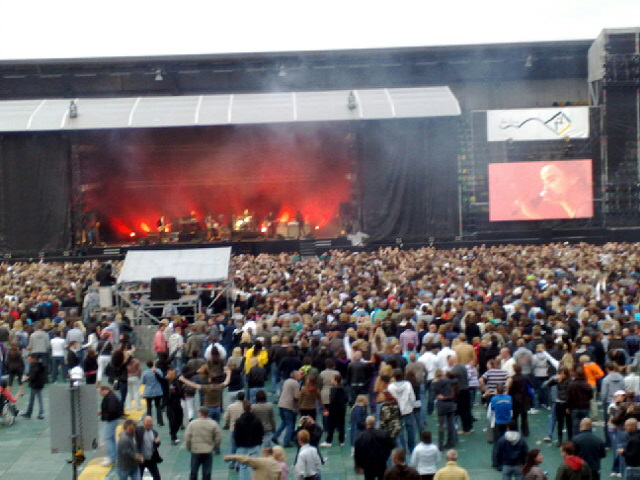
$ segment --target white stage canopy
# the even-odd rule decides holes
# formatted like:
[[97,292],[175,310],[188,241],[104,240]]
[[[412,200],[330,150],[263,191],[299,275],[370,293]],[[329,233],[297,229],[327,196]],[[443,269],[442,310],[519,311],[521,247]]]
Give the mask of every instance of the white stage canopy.
[[70,118],[70,99],[52,99],[6,100],[0,101],[0,132],[151,128],[311,122],[436,117],[461,115],[459,101],[447,86],[429,86],[427,87],[362,89],[306,92],[202,95],[101,98],[76,98],[77,118]]
[[202,248],[171,250],[136,250],[127,252],[122,270],[118,279],[118,284],[125,283],[150,283],[152,278],[161,277],[175,277],[177,282],[200,283],[217,282],[227,280],[232,247],[221,247],[219,248]]

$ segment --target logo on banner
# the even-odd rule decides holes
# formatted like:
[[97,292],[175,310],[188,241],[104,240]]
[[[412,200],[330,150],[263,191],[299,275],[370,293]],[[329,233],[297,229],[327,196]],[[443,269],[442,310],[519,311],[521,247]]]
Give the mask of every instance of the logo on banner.
[[493,110],[487,111],[487,141],[525,141],[556,140],[564,137],[579,138],[589,138],[589,107],[580,107],[548,108],[513,110]]
[[504,119],[499,126],[499,128],[505,130],[513,128],[514,129],[520,129],[530,122],[537,122],[543,125],[549,130],[558,136],[563,136],[572,126],[571,118],[563,111],[559,111],[546,120],[542,118],[536,117],[527,118],[527,119],[521,122],[510,122]]

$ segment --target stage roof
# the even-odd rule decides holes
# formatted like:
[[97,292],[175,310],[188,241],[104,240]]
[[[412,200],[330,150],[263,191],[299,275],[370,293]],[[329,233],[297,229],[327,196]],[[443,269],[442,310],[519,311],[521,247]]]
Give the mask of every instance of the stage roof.
[[79,98],[74,100],[77,111],[77,118],[71,118],[70,99],[9,100],[0,102],[0,132],[49,131],[72,130],[147,128],[302,122],[436,117],[461,115],[459,102],[447,86],[433,87],[362,89],[307,92],[184,96],[135,97],[121,98]]
[[152,278],[163,277],[175,277],[177,282],[196,283],[207,283],[227,280],[231,253],[231,247],[221,247],[219,248],[204,248],[169,250],[136,250],[127,252],[122,270],[118,278],[118,283],[150,283]]

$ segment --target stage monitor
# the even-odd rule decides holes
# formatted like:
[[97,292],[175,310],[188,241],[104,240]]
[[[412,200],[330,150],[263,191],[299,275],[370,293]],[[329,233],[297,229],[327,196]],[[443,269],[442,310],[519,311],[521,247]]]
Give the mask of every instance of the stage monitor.
[[489,193],[489,211],[490,221],[536,220],[557,219],[590,218],[594,215],[593,196],[592,159],[562,161],[497,163],[489,164],[488,171]]

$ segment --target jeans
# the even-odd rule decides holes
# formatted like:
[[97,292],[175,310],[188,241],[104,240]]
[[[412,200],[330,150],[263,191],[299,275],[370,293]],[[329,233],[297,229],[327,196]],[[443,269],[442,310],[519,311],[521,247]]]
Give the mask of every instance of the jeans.
[[435,405],[435,399],[432,393],[431,387],[432,381],[433,380],[428,380],[426,383],[426,391],[427,397],[422,396],[424,397],[422,398],[427,398],[427,407],[426,414],[428,415],[432,415],[434,411]]
[[[259,451],[260,446],[256,446],[252,447],[237,447],[236,451],[238,455],[244,455],[252,457],[258,457],[260,452]],[[243,463],[239,463],[239,471],[238,480],[251,480],[253,471],[251,467]]]
[[423,421],[422,410],[421,408],[418,408],[414,409],[412,414],[417,433],[419,434],[425,429],[425,425]]
[[134,470],[130,471],[125,471],[119,468],[117,468],[118,479],[121,480],[141,480],[141,475],[140,470],[137,466]]
[[118,425],[118,420],[113,420],[105,422],[104,439],[106,446],[107,451],[107,455],[112,462],[115,462],[117,459],[117,450],[116,433],[116,429]]
[[274,439],[277,440],[282,432],[286,427],[285,436],[282,442],[284,447],[288,447],[292,444],[293,440],[293,436],[295,425],[296,414],[294,411],[284,408],[280,408],[279,410],[281,422],[274,435]]
[[612,446],[614,455],[613,464],[611,470],[612,473],[623,473],[624,469],[624,456],[617,453],[618,446],[620,445],[620,439],[622,431],[617,428],[613,427],[614,428],[607,428],[607,432]]
[[272,445],[273,431],[265,431],[263,435],[262,446],[265,447],[271,447]]
[[472,408],[475,404],[476,399],[478,390],[479,390],[478,387],[470,387],[469,390],[470,400],[470,404]]
[[208,407],[209,414],[209,418],[213,419],[214,420],[218,423],[220,423],[221,415],[221,408],[219,407]]
[[604,431],[604,435],[605,447],[607,448],[611,448],[610,437],[607,431],[607,427],[609,422],[608,408],[607,401],[603,402],[603,421],[605,426]]
[[161,403],[162,399],[161,395],[156,397],[145,397],[146,404],[147,408],[146,416],[152,416],[152,404],[155,404],[157,420],[157,424],[161,426],[164,425],[162,414],[162,410]]
[[190,480],[197,480],[198,475],[198,471],[201,465],[203,470],[202,479],[205,480],[211,480],[211,473],[212,469],[213,457],[212,453],[205,453],[199,454],[191,453],[191,463]]
[[541,377],[532,375],[531,379],[533,387],[536,393],[536,394],[533,400],[533,406],[538,408],[542,406],[542,405],[549,406],[549,400],[548,389],[541,387],[543,383],[548,380],[548,377]]
[[129,376],[127,380],[127,387],[128,393],[125,405],[127,410],[131,410],[134,403],[136,404],[136,409],[141,410],[142,408],[140,392],[141,379],[137,376]]
[[42,389],[33,389],[33,387],[30,391],[30,395],[28,407],[27,412],[25,412],[25,416],[31,416],[33,412],[35,400],[37,397],[39,409],[39,417],[44,416],[44,411],[42,393]]
[[[413,452],[415,444],[414,417],[412,413],[401,416],[402,428],[400,435],[398,437],[398,441],[400,445],[405,451],[409,452]],[[405,440],[405,430],[407,438]]]
[[275,362],[271,364],[271,383],[272,393],[274,393],[277,391],[277,387],[280,381],[280,374],[276,365]]
[[356,422],[352,420],[351,419],[350,426],[350,443],[351,447],[354,447],[355,443],[355,441],[363,430],[359,429]]
[[181,375],[183,364],[183,357],[181,356],[176,356],[172,361],[172,366],[176,371],[177,375]]
[[520,466],[502,465],[502,480],[510,480],[513,478],[519,480],[523,478],[523,473]]
[[122,405],[126,405],[125,404],[127,398],[128,390],[128,382],[124,382],[120,380],[118,380],[119,391],[120,397],[120,401]]
[[57,382],[59,373],[62,380],[65,381],[67,374],[67,370],[65,362],[64,357],[57,357],[53,356],[52,359],[52,370],[51,368],[52,383]]
[[[548,425],[547,430],[547,437],[552,438],[557,421],[557,404],[554,404],[551,410],[551,414],[549,417]],[[562,430],[560,427],[559,435],[562,435]]]
[[[455,445],[455,440],[454,433],[455,435],[454,416],[454,412],[448,412],[450,413],[438,414],[438,439],[439,449],[443,451],[443,448],[453,448]],[[447,440],[445,443],[445,427],[447,432]]]
[[249,399],[252,404],[256,403],[255,401],[256,393],[260,390],[265,390],[266,393],[266,390],[264,386],[262,387],[249,388]]
[[[230,454],[233,455],[237,453],[237,447],[235,441],[234,432],[229,432],[231,433],[230,438]],[[234,467],[234,468],[239,465],[234,461],[230,461],[230,467]]]
[[588,409],[575,409],[571,411],[571,415],[572,427],[573,432],[579,432],[580,430],[579,425],[580,427],[580,421],[584,418],[589,417],[590,413]]

